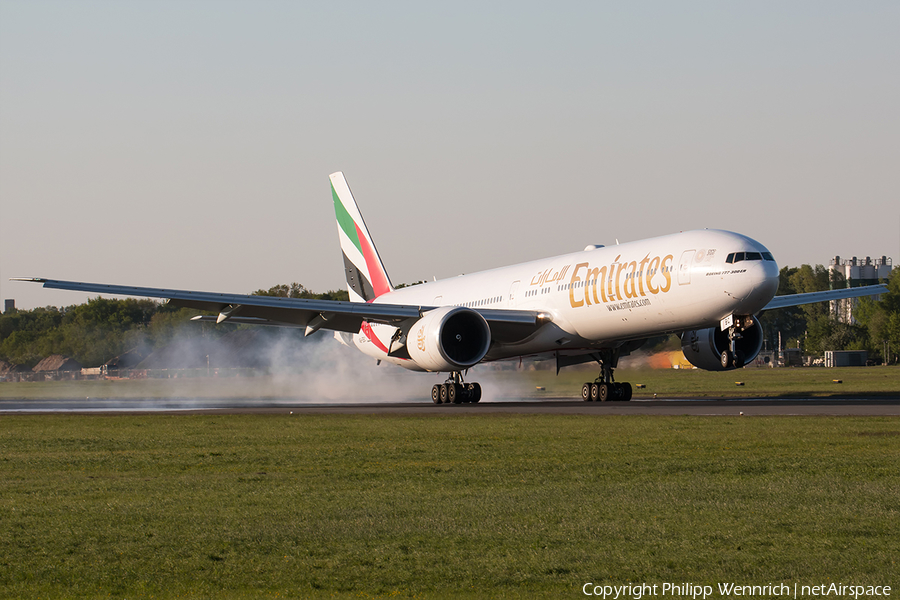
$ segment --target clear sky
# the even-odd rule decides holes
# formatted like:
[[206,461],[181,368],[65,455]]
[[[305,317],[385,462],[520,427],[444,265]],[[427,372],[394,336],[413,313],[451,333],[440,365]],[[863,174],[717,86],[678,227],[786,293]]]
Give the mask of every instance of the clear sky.
[[737,230],[766,244],[781,265],[827,264],[833,256],[890,256],[900,265],[900,2],[487,2],[0,1],[0,298],[16,298],[18,308],[82,303],[88,296],[6,280],[24,276],[241,293],[297,281],[316,291],[345,287],[328,175],[343,169],[395,284],[449,276],[606,244],[704,227]]

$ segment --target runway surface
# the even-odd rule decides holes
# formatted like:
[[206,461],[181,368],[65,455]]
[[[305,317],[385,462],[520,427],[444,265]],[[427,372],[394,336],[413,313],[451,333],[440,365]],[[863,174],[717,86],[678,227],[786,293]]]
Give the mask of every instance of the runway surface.
[[510,414],[613,415],[687,415],[710,416],[815,415],[842,416],[900,416],[900,397],[894,398],[838,398],[742,399],[663,399],[592,403],[569,398],[511,399],[504,401],[454,405],[435,405],[430,402],[385,402],[329,403],[301,402],[295,399],[222,398],[108,399],[0,400],[0,413],[57,414],[138,414],[145,413],[168,414],[286,414],[290,415],[331,414],[449,415]]

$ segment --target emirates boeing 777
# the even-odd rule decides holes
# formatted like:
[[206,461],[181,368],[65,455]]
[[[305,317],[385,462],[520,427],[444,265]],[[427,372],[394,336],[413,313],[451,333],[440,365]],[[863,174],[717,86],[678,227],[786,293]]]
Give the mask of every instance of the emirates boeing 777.
[[884,293],[888,289],[882,285],[776,297],[780,271],[771,253],[760,243],[744,235],[720,230],[697,230],[605,247],[591,244],[582,251],[395,290],[342,172],[330,175],[332,193],[350,301],[311,300],[136,287],[29,278],[49,288],[167,299],[170,304],[218,313],[195,320],[300,327],[309,335],[321,329],[333,330],[337,339],[371,356],[412,370],[448,373],[446,381],[432,386],[431,395],[434,404],[480,401],[480,384],[464,382],[463,373],[481,362],[526,357],[554,358],[558,368],[590,362],[599,364],[599,377],[581,387],[585,401],[630,400],[632,389],[629,383],[616,382],[613,375],[619,359],[640,347],[650,338],[673,333],[680,335],[685,356],[695,367],[717,371],[742,367],[759,354],[764,338],[757,315],[764,310],[827,300]]

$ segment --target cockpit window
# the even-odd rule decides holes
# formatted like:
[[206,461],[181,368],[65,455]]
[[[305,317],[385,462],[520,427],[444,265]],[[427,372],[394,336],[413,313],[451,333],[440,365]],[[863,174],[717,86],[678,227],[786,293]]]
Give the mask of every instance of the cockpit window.
[[770,261],[774,261],[772,254],[768,252],[737,252],[728,254],[725,263],[732,264],[740,262],[745,260],[750,261],[758,261],[763,260]]

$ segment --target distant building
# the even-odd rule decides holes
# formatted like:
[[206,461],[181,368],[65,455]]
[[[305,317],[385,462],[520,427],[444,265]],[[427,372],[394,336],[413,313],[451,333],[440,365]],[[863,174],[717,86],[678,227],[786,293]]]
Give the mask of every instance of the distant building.
[[782,361],[783,366],[787,367],[796,366],[803,366],[803,356],[800,348],[788,348],[781,351]]
[[52,355],[41,360],[33,369],[34,372],[61,371],[81,371],[82,365],[74,359],[61,355]]
[[825,351],[825,367],[832,367],[866,366],[867,362],[868,356],[866,351]]
[[15,309],[15,300],[13,299],[5,299],[4,302],[4,312],[8,312],[16,310]]
[[[832,282],[843,280],[846,284],[845,287],[858,287],[877,284],[881,281],[889,279],[892,269],[892,261],[890,257],[883,256],[879,259],[873,259],[867,256],[863,259],[859,259],[855,256],[850,259],[843,259],[839,256],[834,256],[829,267],[829,273],[838,273],[840,277],[831,277]],[[830,302],[831,312],[840,322],[855,324],[854,311],[858,303],[857,297],[852,299],[835,300]]]

